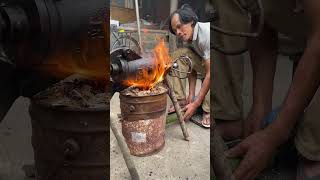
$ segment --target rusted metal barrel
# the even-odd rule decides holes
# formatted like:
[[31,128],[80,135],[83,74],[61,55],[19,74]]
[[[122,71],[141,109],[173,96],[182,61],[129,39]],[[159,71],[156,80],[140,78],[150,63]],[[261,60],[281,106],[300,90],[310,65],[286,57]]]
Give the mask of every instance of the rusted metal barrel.
[[32,146],[33,144],[37,180],[103,180],[109,177],[108,171],[109,167],[108,157],[109,155],[109,146],[108,142],[109,138],[108,120],[110,110],[108,105],[91,108],[86,108],[54,107],[53,105],[42,100],[32,99],[29,111],[32,121]]
[[139,96],[127,95],[121,92],[120,95],[120,105],[122,117],[122,131],[131,154],[137,156],[145,156],[153,154],[159,151],[164,147],[165,143],[165,124],[167,100],[167,96],[166,91],[155,95],[149,95]]

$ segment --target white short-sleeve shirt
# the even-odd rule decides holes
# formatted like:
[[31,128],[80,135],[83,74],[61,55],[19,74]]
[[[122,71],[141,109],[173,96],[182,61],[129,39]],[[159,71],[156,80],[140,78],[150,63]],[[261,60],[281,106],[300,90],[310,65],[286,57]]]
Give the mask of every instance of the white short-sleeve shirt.
[[200,22],[197,22],[194,28],[192,41],[191,46],[204,60],[210,59],[210,23],[208,22],[204,23]]

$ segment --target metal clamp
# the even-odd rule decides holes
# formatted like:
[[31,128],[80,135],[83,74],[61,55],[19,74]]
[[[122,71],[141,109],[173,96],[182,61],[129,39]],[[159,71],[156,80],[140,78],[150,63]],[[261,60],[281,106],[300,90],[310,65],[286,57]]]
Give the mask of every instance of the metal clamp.
[[[190,57],[186,56],[181,56],[173,60],[171,68],[169,72],[169,75],[173,77],[177,77],[181,79],[183,79],[187,78],[190,73],[191,75],[192,69],[192,61]],[[178,61],[180,61],[188,66],[188,70],[187,71],[183,71],[179,69],[179,66]],[[186,74],[186,76],[182,76],[181,74]]]

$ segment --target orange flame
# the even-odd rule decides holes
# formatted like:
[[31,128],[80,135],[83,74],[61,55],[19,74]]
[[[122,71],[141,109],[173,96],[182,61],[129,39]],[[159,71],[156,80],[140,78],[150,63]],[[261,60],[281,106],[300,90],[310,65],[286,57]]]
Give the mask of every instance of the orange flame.
[[154,56],[151,60],[154,61],[155,68],[154,68],[150,71],[146,70],[148,69],[143,69],[141,74],[134,78],[127,80],[124,81],[124,85],[125,84],[129,86],[137,87],[144,90],[148,90],[154,87],[155,85],[164,80],[164,77],[167,69],[170,67],[171,63],[171,59],[169,55],[169,51],[165,44],[164,40],[162,38],[160,42],[156,47],[155,47],[153,52]]
[[35,70],[47,73],[57,78],[62,79],[73,74],[79,74],[90,78],[99,79],[104,79],[109,80],[109,76],[108,69],[109,71],[108,55],[106,49],[109,49],[109,36],[107,36],[109,26],[107,26],[107,22],[104,22],[103,25],[104,38],[92,38],[86,37],[82,39],[81,43],[79,43],[79,48],[76,52],[73,47],[65,47],[64,50],[60,50],[54,53],[45,60],[43,64],[38,65]]

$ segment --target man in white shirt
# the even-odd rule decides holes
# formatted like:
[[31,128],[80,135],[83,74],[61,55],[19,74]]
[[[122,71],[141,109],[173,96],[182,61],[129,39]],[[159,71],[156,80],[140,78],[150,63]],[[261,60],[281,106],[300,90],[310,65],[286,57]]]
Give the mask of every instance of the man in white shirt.
[[[185,42],[188,42],[191,46],[191,48],[202,58],[193,58],[192,61],[193,66],[191,75],[188,76],[189,84],[189,94],[187,100],[187,104],[185,110],[184,120],[189,120],[195,113],[198,107],[201,105],[204,112],[203,116],[202,125],[205,127],[210,127],[210,94],[209,90],[210,86],[210,23],[199,23],[196,15],[193,11],[190,6],[185,5],[171,14],[169,25],[169,28],[172,33]],[[204,79],[199,93],[195,99],[195,89],[196,83],[197,73],[204,74]]]

